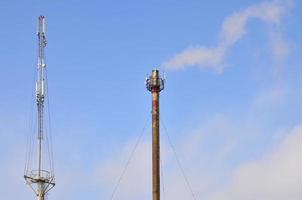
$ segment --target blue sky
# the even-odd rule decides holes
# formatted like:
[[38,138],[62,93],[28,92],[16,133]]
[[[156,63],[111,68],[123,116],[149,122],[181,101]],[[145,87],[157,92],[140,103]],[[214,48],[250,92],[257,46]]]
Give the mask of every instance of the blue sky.
[[[34,195],[23,182],[23,169],[25,160],[26,140],[29,133],[30,112],[33,107],[33,85],[37,52],[36,35],[36,19],[41,14],[46,16],[47,35],[48,43],[46,51],[55,163],[57,179],[57,186],[51,192],[49,199],[110,199],[110,195],[126,161],[150,113],[151,101],[149,92],[145,89],[144,80],[153,68],[159,68],[166,77],[166,88],[161,94],[161,116],[167,127],[197,199],[220,200],[254,199],[261,200],[301,199],[302,171],[297,169],[302,166],[302,149],[299,143],[302,139],[301,92],[301,57],[302,31],[300,27],[301,11],[301,2],[288,0],[270,1],[231,0],[227,1],[169,1],[18,1],[0,1],[0,25],[0,89],[2,93],[0,100],[0,158],[1,164],[0,199],[33,199]],[[150,176],[150,125],[147,130],[117,191],[115,199],[151,199]],[[165,135],[162,129],[162,146],[165,195],[167,199],[191,199],[190,193],[181,174]]]

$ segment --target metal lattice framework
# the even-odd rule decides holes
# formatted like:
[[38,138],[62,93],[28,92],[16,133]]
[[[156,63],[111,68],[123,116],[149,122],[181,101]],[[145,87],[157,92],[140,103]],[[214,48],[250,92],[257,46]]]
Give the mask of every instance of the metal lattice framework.
[[[38,42],[38,59],[37,68],[36,91],[36,97],[37,119],[37,167],[31,167],[27,162],[25,171],[24,176],[26,182],[35,193],[38,200],[44,200],[46,195],[55,185],[55,179],[51,155],[48,155],[50,160],[50,168],[48,171],[43,164],[43,148],[44,140],[48,140],[47,134],[45,137],[44,103],[45,101],[45,91],[47,86],[46,77],[45,49],[47,43],[45,33],[45,16],[38,16],[38,28],[37,32]],[[49,143],[47,143],[48,153],[50,154],[49,147]]]

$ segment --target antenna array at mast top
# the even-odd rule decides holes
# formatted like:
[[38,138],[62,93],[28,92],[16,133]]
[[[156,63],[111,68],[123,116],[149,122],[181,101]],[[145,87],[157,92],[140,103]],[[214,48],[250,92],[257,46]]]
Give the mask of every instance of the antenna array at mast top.
[[46,28],[45,23],[45,17],[41,15],[41,16],[38,17],[38,24],[37,29],[38,29],[37,33],[45,33],[45,26]]

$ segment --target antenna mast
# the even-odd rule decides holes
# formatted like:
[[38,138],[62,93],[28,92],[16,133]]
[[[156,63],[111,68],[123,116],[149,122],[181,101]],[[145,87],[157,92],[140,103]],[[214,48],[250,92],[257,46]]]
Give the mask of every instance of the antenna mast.
[[45,80],[46,82],[45,70],[46,66],[45,61],[45,56],[44,52],[47,43],[45,33],[45,16],[38,16],[38,28],[37,32],[38,40],[38,59],[37,68],[36,91],[36,95],[37,117],[37,168],[31,169],[26,169],[24,177],[27,183],[33,190],[37,196],[37,200],[44,200],[47,193],[55,186],[54,175],[53,169],[50,171],[45,170],[43,167],[43,161],[42,157],[43,153],[44,128],[44,114]]
[[152,96],[152,175],[152,182],[153,192],[152,190],[153,196],[153,200],[160,200],[160,144],[159,123],[159,94],[164,88],[164,79],[162,79],[159,75],[159,71],[155,69],[156,70],[152,70],[152,74],[148,77],[146,81],[146,85],[147,89],[151,92]]

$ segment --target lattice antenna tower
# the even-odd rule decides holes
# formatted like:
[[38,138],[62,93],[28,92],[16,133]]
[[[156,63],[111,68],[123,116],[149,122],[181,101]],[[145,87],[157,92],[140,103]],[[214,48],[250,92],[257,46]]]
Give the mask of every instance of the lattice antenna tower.
[[[45,54],[45,48],[47,43],[46,39],[45,30],[45,16],[39,16],[38,19],[37,31],[38,47],[38,57],[36,83],[36,104],[37,118],[35,142],[37,143],[36,148],[36,154],[35,159],[37,162],[33,168],[31,165],[31,158],[27,160],[24,176],[26,182],[34,192],[37,196],[37,200],[45,200],[47,194],[55,185],[55,179],[52,161],[52,154],[50,149],[52,148],[49,138],[45,132],[45,124],[44,109],[45,95],[47,87],[46,73]],[[46,168],[46,158],[44,149],[48,148],[49,168]],[[29,153],[29,158],[31,155],[31,150]]]

